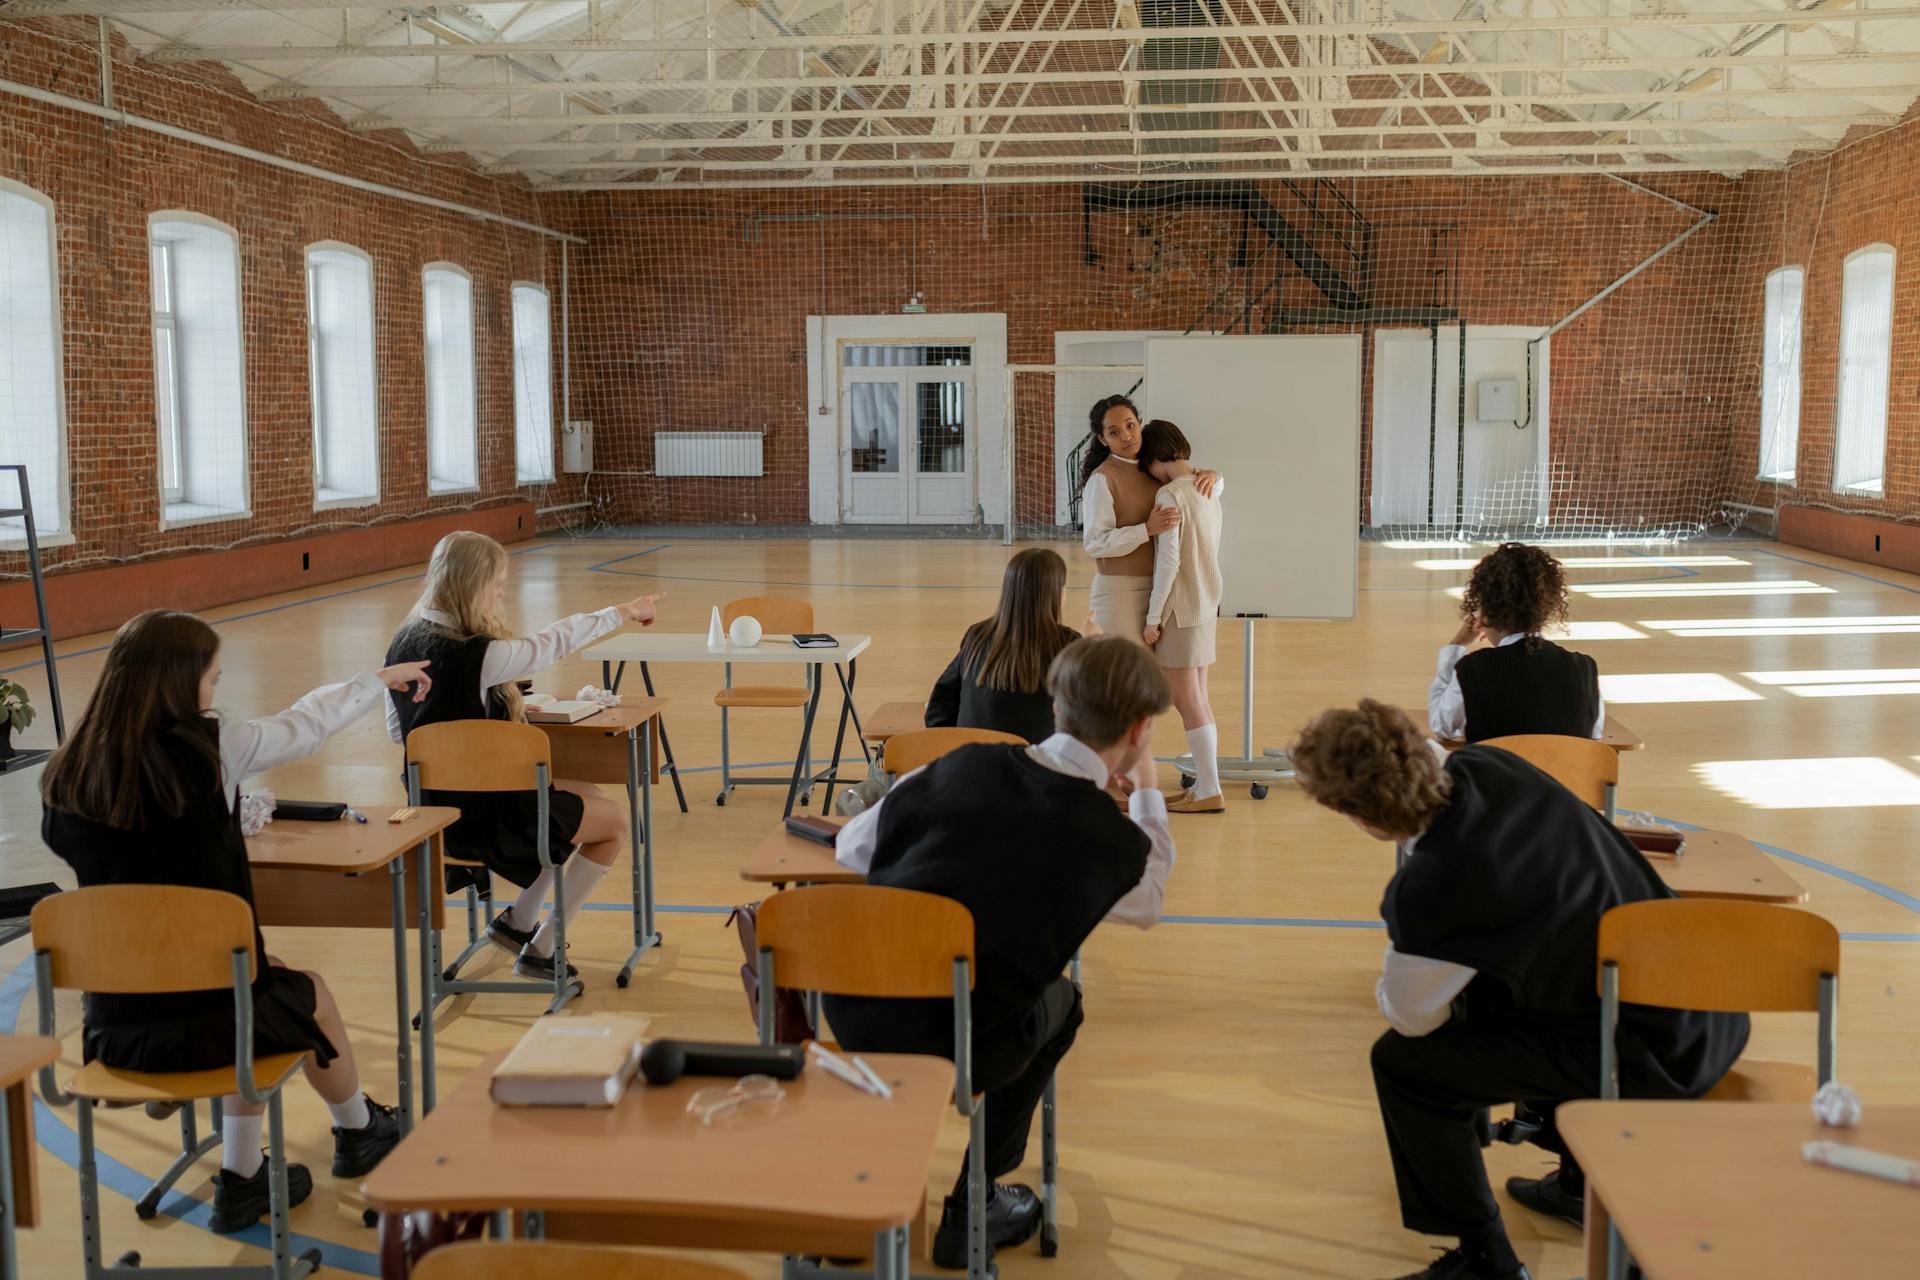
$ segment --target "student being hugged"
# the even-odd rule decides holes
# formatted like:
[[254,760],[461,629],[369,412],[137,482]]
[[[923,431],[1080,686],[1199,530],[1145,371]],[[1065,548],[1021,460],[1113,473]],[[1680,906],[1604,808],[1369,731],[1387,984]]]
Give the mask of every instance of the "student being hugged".
[[1196,484],[1189,441],[1174,423],[1156,419],[1143,428],[1137,458],[1139,467],[1162,486],[1155,498],[1156,509],[1173,508],[1181,518],[1155,539],[1153,579],[1142,637],[1164,668],[1194,761],[1194,786],[1167,806],[1172,813],[1217,813],[1226,810],[1219,777],[1217,732],[1208,694],[1208,672],[1216,657],[1216,626],[1223,585],[1219,562],[1222,511],[1219,496],[1204,494]]
[[[1561,564],[1539,547],[1509,541],[1481,560],[1472,571],[1461,606],[1462,624],[1451,641],[1440,649],[1436,674],[1429,691],[1429,726],[1435,738],[1473,742],[1514,735],[1539,734],[1600,738],[1604,732],[1605,712],[1594,659],[1545,640],[1541,633],[1551,625],[1567,622],[1568,593]],[[1489,647],[1469,653],[1468,647],[1482,639]]]
[[[238,785],[248,775],[308,756],[380,701],[384,691],[416,702],[431,689],[426,661],[404,662],[311,691],[283,713],[260,719],[224,723],[210,711],[221,674],[219,637],[192,614],[157,610],[140,614],[121,627],[108,651],[99,683],[71,737],[51,758],[42,781],[44,841],[74,869],[80,887],[115,884],[171,885],[228,891],[253,905],[253,889],[237,801]],[[326,1104],[333,1121],[333,1175],[356,1180],[372,1170],[401,1137],[397,1113],[364,1095],[340,1010],[321,975],[287,967],[268,955],[257,928],[253,997],[255,1055],[305,1052],[304,1074]],[[180,993],[87,995],[82,1054],[114,1068],[159,1073],[209,1070],[235,1063],[233,993],[226,989]],[[211,1229],[230,1234],[256,1223],[269,1207],[268,1175],[260,1146],[263,1108],[234,1095],[223,1099],[222,1167],[215,1177]],[[313,1187],[306,1167],[288,1165],[290,1203],[302,1203]]]
[[995,616],[972,625],[963,636],[958,652],[936,683],[925,709],[926,726],[980,728],[1012,733],[1037,744],[1054,733],[1052,699],[1046,688],[1046,673],[1058,653],[1081,636],[1061,622],[1061,605],[1066,575],[1065,561],[1051,549],[1030,549],[1015,554],[1008,563]]
[[[547,668],[628,623],[652,624],[657,594],[562,619],[531,636],[516,639],[500,617],[508,573],[508,556],[496,541],[478,532],[460,531],[445,536],[433,551],[422,593],[389,647],[388,661],[432,661],[436,680],[424,701],[392,698],[386,720],[394,742],[422,725],[461,720],[522,720],[524,711],[517,681]],[[431,791],[423,794],[424,804],[459,807],[462,817],[445,832],[448,852],[485,865],[524,891],[488,925],[487,938],[516,957],[515,974],[551,980],[555,964],[552,919],[535,929],[542,904],[552,887],[552,871],[541,867],[537,851],[538,793],[531,788],[524,792],[476,793]],[[550,784],[548,799],[549,860],[564,864],[568,925],[606,873],[628,837],[627,811],[588,783],[558,779]]]

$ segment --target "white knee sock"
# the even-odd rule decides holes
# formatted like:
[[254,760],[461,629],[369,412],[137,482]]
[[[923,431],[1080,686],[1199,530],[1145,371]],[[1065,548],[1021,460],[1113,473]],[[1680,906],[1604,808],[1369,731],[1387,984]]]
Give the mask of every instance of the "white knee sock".
[[326,1103],[333,1126],[343,1131],[364,1129],[372,1120],[365,1093],[357,1088],[350,1100],[341,1104]]
[[263,1164],[262,1139],[264,1118],[263,1114],[239,1115],[227,1113],[222,1116],[222,1168],[244,1178],[252,1178]]
[[[566,910],[566,924],[570,926],[587,899],[610,868],[593,861],[581,854],[574,854],[563,867]],[[550,956],[553,952],[553,920],[550,914],[529,945],[535,955]]]
[[1215,724],[1211,723],[1186,731],[1186,737],[1194,762],[1194,783],[1192,794],[1198,800],[1220,795],[1222,790],[1218,768],[1217,728]]
[[509,909],[509,923],[515,928],[523,930],[531,929],[539,919],[541,910],[552,886],[553,870],[549,868],[542,870],[534,879],[517,897]]

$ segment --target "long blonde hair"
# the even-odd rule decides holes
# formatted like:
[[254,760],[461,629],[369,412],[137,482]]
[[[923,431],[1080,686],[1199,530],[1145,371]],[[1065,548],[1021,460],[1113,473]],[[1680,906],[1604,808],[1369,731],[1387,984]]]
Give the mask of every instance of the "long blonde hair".
[[[483,637],[491,639],[512,639],[513,633],[502,619],[487,609],[486,600],[493,582],[507,569],[507,556],[501,545],[487,535],[472,531],[456,531],[441,538],[429,560],[422,592],[407,616],[406,626],[429,626],[460,638]],[[519,686],[512,682],[500,686],[510,721],[522,719],[523,705]],[[452,618],[451,627],[422,617],[427,610],[435,610]]]

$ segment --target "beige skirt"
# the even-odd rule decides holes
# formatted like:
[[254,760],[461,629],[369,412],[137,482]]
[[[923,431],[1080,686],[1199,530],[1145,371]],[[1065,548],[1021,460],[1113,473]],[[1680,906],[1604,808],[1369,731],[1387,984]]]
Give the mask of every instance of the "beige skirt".
[[1090,611],[1102,634],[1110,636],[1122,636],[1141,643],[1152,586],[1152,577],[1096,573],[1090,593]]
[[1172,625],[1164,627],[1160,638],[1154,647],[1154,653],[1163,668],[1177,669],[1210,667],[1216,661],[1216,619],[1209,619],[1195,626],[1187,627]]

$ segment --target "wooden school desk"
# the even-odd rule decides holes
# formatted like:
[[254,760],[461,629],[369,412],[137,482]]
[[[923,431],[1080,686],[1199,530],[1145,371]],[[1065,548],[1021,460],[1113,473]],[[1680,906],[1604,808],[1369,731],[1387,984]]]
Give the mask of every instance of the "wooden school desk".
[[1682,898],[1724,898],[1776,903],[1803,903],[1809,896],[1805,888],[1752,842],[1734,833],[1711,831],[1685,831],[1685,848],[1678,858],[1648,857],[1648,862],[1675,893]]
[[1648,1280],[1805,1280],[1810,1277],[1886,1280],[1920,1274],[1920,1189],[1804,1162],[1800,1145],[1811,1140],[1835,1141],[1908,1158],[1920,1158],[1920,1106],[1887,1106],[1868,1098],[1858,1129],[1829,1129],[1817,1124],[1805,1103],[1580,1100],[1560,1107],[1556,1123],[1586,1174],[1586,1277],[1606,1280],[1608,1223],[1616,1224]]
[[39,1209],[36,1154],[32,1118],[31,1076],[58,1059],[61,1043],[52,1037],[0,1035],[0,1089],[5,1089],[5,1103],[0,1108],[0,1278],[15,1280],[18,1273],[15,1227],[30,1228],[37,1225]]
[[780,889],[787,885],[856,884],[865,882],[865,876],[839,865],[834,859],[834,849],[788,833],[782,824],[770,831],[740,868],[740,879],[751,882],[769,883]]
[[[582,655],[602,662],[604,686],[616,690],[627,662],[639,663],[648,693],[652,692],[649,664],[660,662],[758,666],[805,665],[811,669],[811,694],[804,709],[803,724],[783,814],[790,814],[796,800],[817,784],[831,785],[840,780],[836,771],[850,718],[865,755],[864,733],[853,700],[857,674],[857,658],[871,646],[871,636],[840,634],[834,647],[801,649],[792,644],[790,635],[766,635],[756,646],[708,646],[705,633],[669,633],[636,630],[620,632],[586,649]],[[803,778],[803,763],[811,760],[812,735],[823,687],[824,667],[833,664],[843,694],[834,750],[824,771]],[[674,769],[675,784],[679,787],[678,768]]]
[[925,1213],[927,1180],[937,1137],[952,1107],[953,1065],[938,1057],[876,1054],[866,1058],[895,1091],[891,1100],[870,1096],[815,1068],[784,1084],[786,1098],[771,1111],[741,1114],[706,1127],[685,1108],[694,1091],[731,1083],[723,1079],[691,1077],[657,1088],[637,1078],[614,1108],[501,1108],[492,1103],[487,1087],[504,1050],[484,1060],[363,1183],[367,1204],[385,1213],[526,1211],[526,1234],[672,1247],[838,1256],[878,1255],[877,1276],[905,1280],[906,1233]]
[[[1637,735],[1614,717],[1610,710],[1606,714],[1600,741],[1620,753],[1642,750],[1646,745]],[[1418,730],[1431,737],[1432,733],[1426,709],[1409,707],[1402,709]],[[1461,739],[1436,739],[1451,751],[1467,744]]]
[[651,785],[655,772],[654,740],[661,734],[661,710],[667,698],[627,696],[617,707],[607,708],[572,724],[540,723],[535,726],[546,732],[550,742],[553,777],[597,783],[624,784],[628,796],[632,874],[633,948],[616,977],[618,987],[628,987],[636,961],[648,949],[662,942],[655,925]]
[[[460,817],[457,808],[421,807],[399,825],[386,821],[396,806],[374,806],[361,809],[368,823],[276,821],[247,841],[259,926],[390,928],[393,940],[397,1034],[398,1109],[403,1132],[412,1127],[414,1079],[406,955],[407,894],[413,895],[415,927],[420,929],[421,991],[428,991],[433,961],[432,935],[444,922],[442,832]],[[423,1018],[422,1061],[431,1062],[431,1018]],[[417,879],[406,876],[407,854],[416,848]],[[385,889],[375,871],[387,871]]]
[[882,748],[893,737],[925,728],[924,718],[926,709],[923,703],[907,701],[882,703],[864,722],[863,736],[866,741]]

